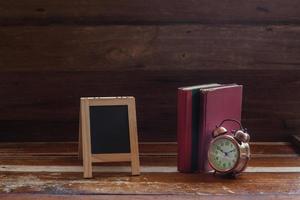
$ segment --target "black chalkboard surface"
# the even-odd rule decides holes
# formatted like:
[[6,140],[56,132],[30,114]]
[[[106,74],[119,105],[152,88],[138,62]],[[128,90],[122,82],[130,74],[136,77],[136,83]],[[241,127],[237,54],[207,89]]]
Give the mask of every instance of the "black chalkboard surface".
[[130,153],[129,123],[128,122],[128,105],[116,105],[114,106],[90,106],[90,124],[91,140],[91,144],[92,154],[109,153]]
[[92,163],[101,162],[131,162],[132,175],[140,175],[140,169],[138,147],[138,141],[136,119],[135,97],[82,97],[80,100],[80,122],[79,145],[79,157],[83,159],[84,178],[92,178]]

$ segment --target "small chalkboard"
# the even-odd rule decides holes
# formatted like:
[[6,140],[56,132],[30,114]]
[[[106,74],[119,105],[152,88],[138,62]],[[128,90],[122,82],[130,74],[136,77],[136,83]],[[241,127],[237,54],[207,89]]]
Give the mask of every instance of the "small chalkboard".
[[84,174],[85,178],[92,178],[92,162],[122,162],[127,161],[131,162],[132,172],[133,176],[140,174],[139,167],[138,143],[137,134],[135,102],[134,97],[89,97],[85,98],[81,98],[80,119],[79,151],[80,156],[83,158]]

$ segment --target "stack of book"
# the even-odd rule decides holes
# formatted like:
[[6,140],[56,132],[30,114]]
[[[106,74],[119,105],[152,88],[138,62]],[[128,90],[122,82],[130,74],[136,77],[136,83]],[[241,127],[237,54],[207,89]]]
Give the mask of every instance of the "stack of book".
[[[178,171],[187,173],[194,172],[206,172],[211,170],[211,169],[208,163],[208,159],[207,155],[209,144],[212,138],[212,131],[225,119],[234,119],[240,121],[241,119],[242,95],[242,85],[232,84],[222,84],[212,83],[214,84],[209,84],[185,87],[178,88],[178,110],[177,114],[178,118],[177,126],[178,156]],[[240,127],[233,123],[226,123],[226,130],[236,130]]]

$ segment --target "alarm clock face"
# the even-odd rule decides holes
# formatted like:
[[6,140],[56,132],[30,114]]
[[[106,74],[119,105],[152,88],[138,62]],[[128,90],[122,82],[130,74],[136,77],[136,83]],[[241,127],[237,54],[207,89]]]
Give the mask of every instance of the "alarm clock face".
[[208,155],[209,162],[212,168],[213,168],[217,171],[222,172],[227,172],[233,169],[236,165],[239,159],[239,154],[240,156],[238,145],[235,140],[230,137],[226,136],[222,136],[215,139],[211,142],[209,150]]

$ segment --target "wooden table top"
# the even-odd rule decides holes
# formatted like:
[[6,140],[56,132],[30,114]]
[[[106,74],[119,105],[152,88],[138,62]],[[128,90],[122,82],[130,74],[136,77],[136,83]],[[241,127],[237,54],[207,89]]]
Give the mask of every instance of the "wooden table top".
[[69,143],[4,143],[0,144],[0,199],[50,199],[89,199],[144,199],[192,199],[200,197],[204,199],[300,199],[300,156],[298,150],[289,143],[251,143],[252,156],[247,171],[236,179],[228,179],[208,173],[204,174],[185,174],[177,172],[176,163],[176,143],[140,143],[141,167],[142,174],[138,176],[130,176],[128,163],[100,164],[94,167],[94,179],[83,179],[81,162],[77,157],[77,143]]

